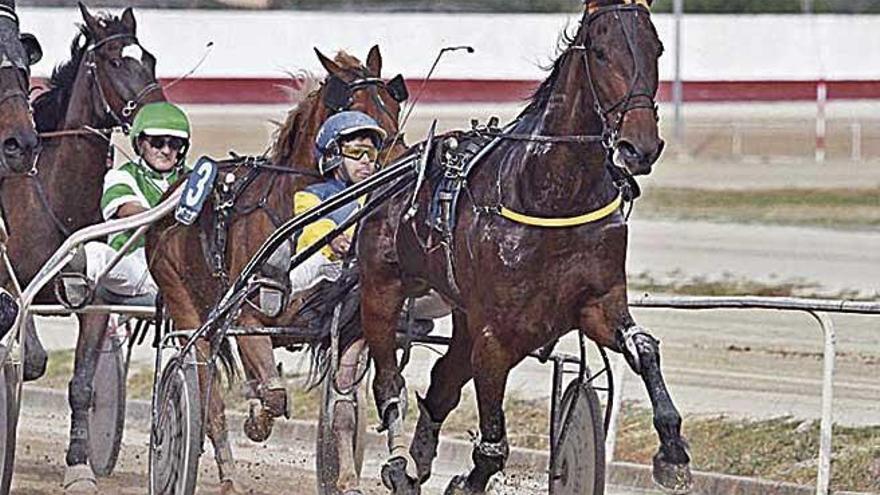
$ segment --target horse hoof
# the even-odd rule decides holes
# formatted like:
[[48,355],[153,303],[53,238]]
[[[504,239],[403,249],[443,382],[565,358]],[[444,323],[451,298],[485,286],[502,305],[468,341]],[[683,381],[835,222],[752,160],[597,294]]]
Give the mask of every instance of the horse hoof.
[[248,417],[245,421],[243,428],[246,435],[250,440],[260,443],[266,441],[271,434],[274,421],[272,417],[264,413],[262,407],[258,404],[251,404]]
[[467,485],[467,477],[459,474],[452,479],[444,492],[444,495],[476,495],[483,492],[475,492],[469,489]]
[[678,495],[682,495],[690,493],[693,485],[693,480],[689,464],[675,464],[662,460],[659,453],[654,457],[653,468],[653,480],[666,492]]
[[395,457],[386,462],[381,471],[381,476],[383,484],[395,495],[420,495],[420,485],[417,480],[407,474],[407,460],[403,457]]
[[96,494],[98,493],[95,475],[89,465],[85,464],[80,464],[72,466],[66,466],[63,485],[65,494]]

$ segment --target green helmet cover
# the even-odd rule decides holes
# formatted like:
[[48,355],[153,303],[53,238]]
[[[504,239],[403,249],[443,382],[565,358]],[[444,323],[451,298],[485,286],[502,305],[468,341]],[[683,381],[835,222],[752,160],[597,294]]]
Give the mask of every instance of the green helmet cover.
[[150,136],[173,136],[190,140],[191,133],[189,120],[183,110],[171,103],[165,102],[158,102],[145,105],[137,113],[132,124],[130,134],[133,149],[139,154],[137,139],[143,134]]

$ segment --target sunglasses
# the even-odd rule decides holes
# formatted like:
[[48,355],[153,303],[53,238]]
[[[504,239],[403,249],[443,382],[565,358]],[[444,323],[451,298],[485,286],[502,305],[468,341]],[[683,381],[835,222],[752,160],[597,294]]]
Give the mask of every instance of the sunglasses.
[[347,158],[360,161],[365,155],[371,163],[377,160],[379,152],[374,146],[363,144],[343,144],[341,147],[341,155]]
[[175,151],[179,151],[186,146],[186,140],[182,138],[170,136],[148,136],[146,139],[150,146],[156,149],[162,149],[166,146]]

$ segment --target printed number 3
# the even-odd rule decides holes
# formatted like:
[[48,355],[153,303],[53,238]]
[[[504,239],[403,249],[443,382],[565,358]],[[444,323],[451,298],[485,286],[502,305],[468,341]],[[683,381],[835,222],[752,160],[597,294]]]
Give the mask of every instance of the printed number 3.
[[187,205],[193,208],[195,208],[203,196],[206,186],[211,174],[211,163],[203,163],[196,172],[193,172],[199,176],[198,182],[190,182],[191,186],[187,192],[186,201]]

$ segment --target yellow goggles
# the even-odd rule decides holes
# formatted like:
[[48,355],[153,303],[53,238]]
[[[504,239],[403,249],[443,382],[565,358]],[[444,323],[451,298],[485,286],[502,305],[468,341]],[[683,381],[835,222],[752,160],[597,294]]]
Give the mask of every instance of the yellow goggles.
[[374,146],[362,144],[345,144],[341,146],[341,155],[347,158],[360,161],[365,155],[371,163],[377,160],[379,152]]

